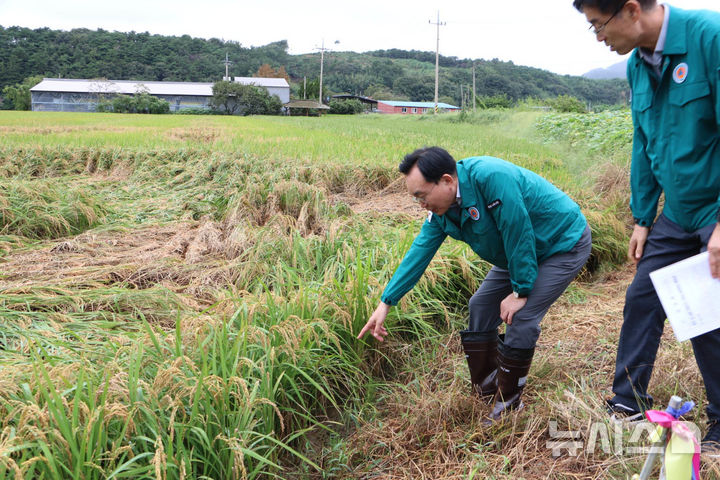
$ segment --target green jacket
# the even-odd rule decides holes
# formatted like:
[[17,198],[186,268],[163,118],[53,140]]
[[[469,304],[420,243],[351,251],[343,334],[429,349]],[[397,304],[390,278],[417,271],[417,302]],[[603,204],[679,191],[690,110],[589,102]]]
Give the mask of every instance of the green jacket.
[[662,77],[658,80],[652,69],[646,65],[636,50],[628,61],[628,78],[632,91],[632,110],[634,133],[631,172],[631,208],[637,224],[650,227],[656,217],[659,194],[665,193],[664,215],[688,232],[697,230],[714,222],[720,201],[720,132],[718,122],[720,115],[720,99],[717,94],[720,80],[720,14],[708,11],[685,11],[671,6],[669,17],[666,42],[663,53]]
[[577,204],[564,193],[535,173],[500,159],[485,156],[468,158],[457,162],[457,174],[462,205],[442,215],[429,214],[420,231],[383,293],[382,301],[390,305],[396,304],[417,282],[441,244],[448,235],[469,245],[480,257],[497,266],[509,270],[513,290],[524,295],[531,293],[537,276],[538,264],[555,254],[570,251],[580,238],[587,224]]

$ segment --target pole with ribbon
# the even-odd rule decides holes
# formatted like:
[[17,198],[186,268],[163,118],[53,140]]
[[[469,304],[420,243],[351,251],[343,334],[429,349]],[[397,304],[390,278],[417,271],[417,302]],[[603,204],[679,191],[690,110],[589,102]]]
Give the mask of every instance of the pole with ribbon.
[[694,402],[690,401],[683,403],[681,397],[673,396],[670,401],[665,411],[649,410],[644,413],[649,421],[658,425],[657,429],[651,437],[653,443],[649,454],[640,474],[633,475],[633,480],[648,480],[657,460],[662,457],[663,464],[662,471],[666,480],[699,480],[700,447],[692,431],[679,418],[689,412],[695,406]]

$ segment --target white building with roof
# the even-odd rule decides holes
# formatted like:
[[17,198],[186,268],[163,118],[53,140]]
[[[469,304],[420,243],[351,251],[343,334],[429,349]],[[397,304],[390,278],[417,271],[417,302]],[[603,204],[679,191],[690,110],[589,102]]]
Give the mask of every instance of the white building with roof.
[[[31,88],[31,110],[38,111],[93,112],[100,100],[108,100],[117,94],[134,95],[144,92],[169,102],[171,112],[192,108],[209,109],[213,83],[199,82],[172,82],[90,79],[63,79],[45,78],[38,84]],[[235,77],[234,81],[266,88],[271,95],[276,95],[284,104],[290,100],[289,85],[284,78]]]
[[265,88],[269,94],[277,96],[283,104],[290,102],[290,87],[285,78],[269,78],[247,77],[234,77],[234,81],[243,84],[249,84]]

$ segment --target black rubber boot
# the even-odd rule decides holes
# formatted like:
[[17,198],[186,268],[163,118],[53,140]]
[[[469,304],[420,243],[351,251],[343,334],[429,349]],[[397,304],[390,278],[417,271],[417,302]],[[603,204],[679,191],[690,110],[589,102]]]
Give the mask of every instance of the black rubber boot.
[[495,394],[493,409],[489,416],[491,421],[498,421],[506,411],[523,408],[521,398],[524,389],[534,353],[534,348],[530,349],[517,349],[505,346],[502,342],[498,347],[497,390]]
[[701,452],[705,454],[709,454],[709,456],[716,457],[720,456],[720,421],[711,421],[708,422],[708,430],[701,442]]
[[465,330],[460,332],[461,341],[468,365],[471,380],[474,391],[482,398],[483,397],[495,394],[497,387],[495,380],[497,369],[497,354],[498,336],[496,331],[488,332],[474,332]]

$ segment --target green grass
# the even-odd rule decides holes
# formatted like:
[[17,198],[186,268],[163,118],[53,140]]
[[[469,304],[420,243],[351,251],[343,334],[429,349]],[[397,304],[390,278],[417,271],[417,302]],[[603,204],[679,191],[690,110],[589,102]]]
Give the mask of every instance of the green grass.
[[201,150],[207,152],[226,152],[255,159],[290,160],[314,164],[318,162],[345,165],[370,165],[396,163],[402,155],[420,146],[433,144],[443,146],[459,158],[480,153],[503,156],[509,152],[528,155],[544,155],[549,151],[542,146],[522,140],[510,132],[503,134],[503,127],[513,128],[509,117],[499,124],[480,129],[475,125],[432,120],[426,116],[397,118],[392,116],[325,116],[318,118],[291,117],[161,116],[144,117],[140,115],[102,114],[89,115],[41,112],[0,112],[0,145],[23,149],[39,147],[85,149],[127,149],[135,151],[160,150]]

